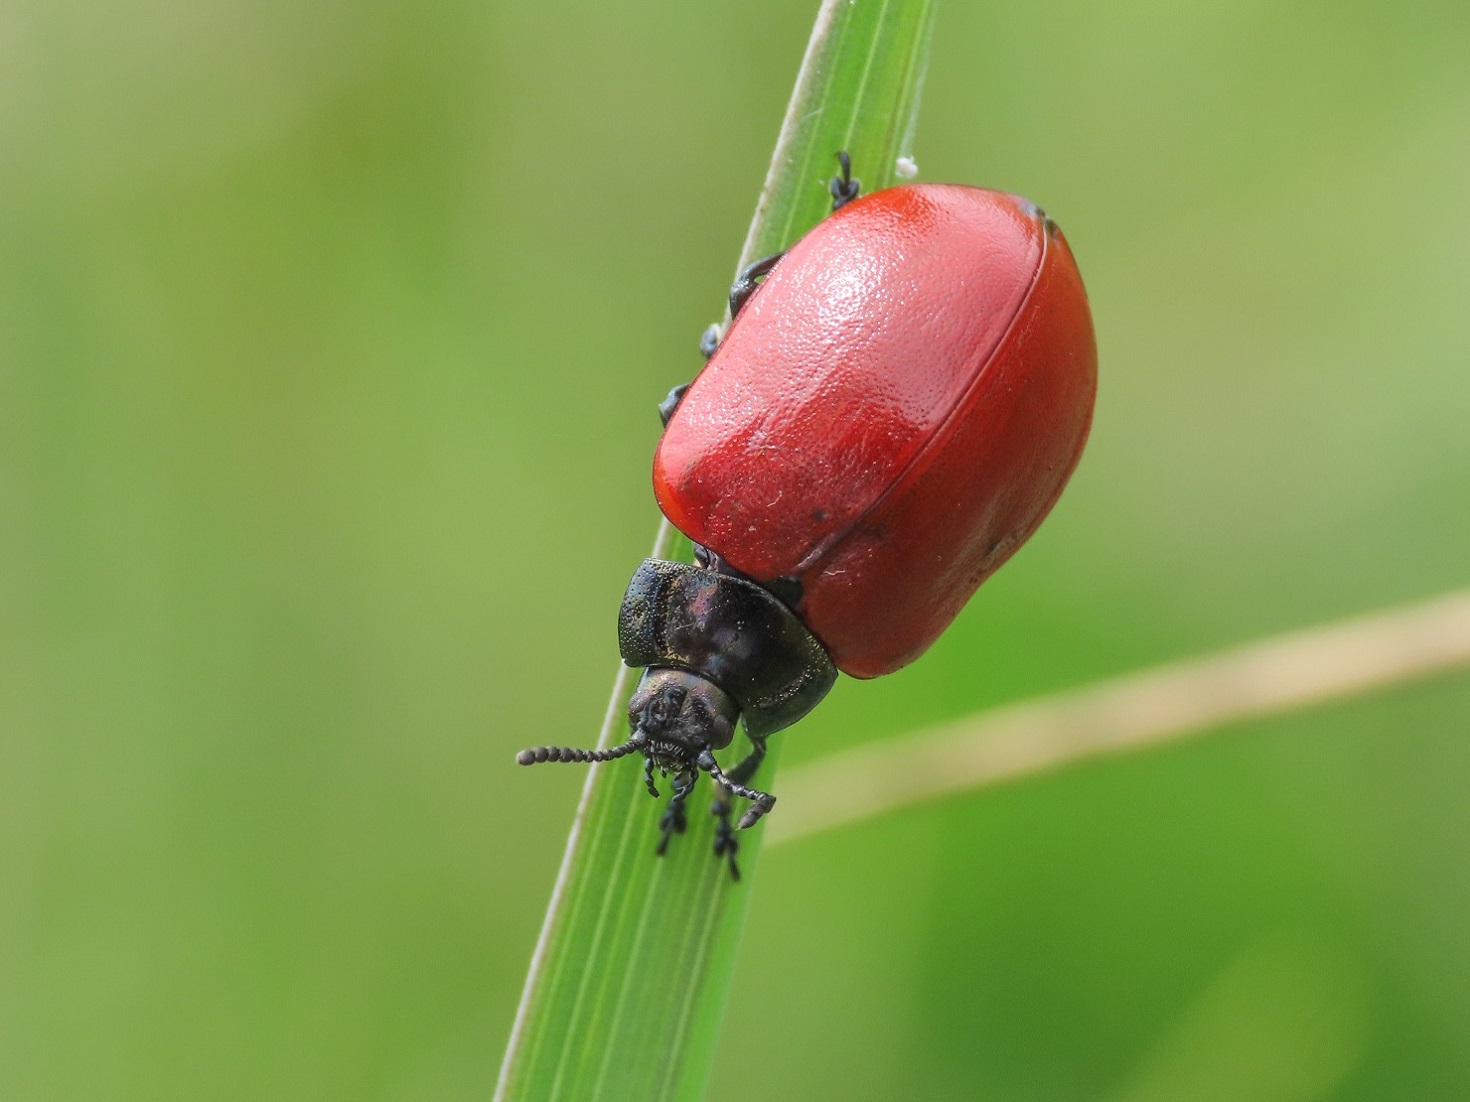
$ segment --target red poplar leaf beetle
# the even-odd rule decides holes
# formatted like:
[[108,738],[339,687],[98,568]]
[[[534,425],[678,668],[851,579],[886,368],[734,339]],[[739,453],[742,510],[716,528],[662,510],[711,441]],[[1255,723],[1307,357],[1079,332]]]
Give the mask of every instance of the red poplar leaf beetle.
[[[862,196],[845,152],[830,186],[834,212],[785,252],[749,264],[731,289],[728,330],[710,329],[701,345],[708,362],[691,384],[675,388],[659,409],[666,425],[653,460],[654,495],[665,516],[696,545],[695,565],[647,559],[635,573],[620,610],[619,635],[623,661],[645,671],[629,703],[630,738],[604,751],[542,746],[519,753],[518,762],[605,761],[641,752],[647,789],[656,797],[654,769],[675,778],[658,852],[686,825],[683,804],[702,770],[721,787],[715,849],[738,879],[729,797],[750,800],[738,827],[748,828],[773,808],[775,796],[747,786],[764,758],[767,736],[799,720],[829,692],[839,670],[860,679],[881,676],[914,661],[938,638],[982,582],[1022,545],[1050,511],[1078,462],[1090,428],[1096,385],[1096,348],[1088,304],[1076,263],[1058,226],[1039,207],[1014,195],[962,185],[905,184]],[[741,719],[754,749],[741,763],[723,771],[713,753],[728,746]]]

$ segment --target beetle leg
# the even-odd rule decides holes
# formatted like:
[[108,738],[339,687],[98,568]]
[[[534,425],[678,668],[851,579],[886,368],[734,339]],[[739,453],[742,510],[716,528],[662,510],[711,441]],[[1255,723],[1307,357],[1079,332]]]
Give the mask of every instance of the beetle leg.
[[672,388],[666,397],[658,406],[659,415],[663,425],[667,426],[684,395],[691,384],[685,383]]
[[[757,281],[767,275],[786,254],[781,252],[757,260],[749,264],[740,272],[731,288],[729,296],[729,312],[732,323],[757,287]],[[851,176],[851,163],[849,154],[844,149],[837,154],[842,173],[830,179],[829,190],[832,196],[832,208],[834,212],[860,196],[861,181]],[[712,325],[705,331],[700,343],[701,352],[707,360],[714,354],[722,334],[718,325]]]
[[[712,323],[702,334],[699,344],[699,351],[705,361],[711,359],[718,348],[723,336],[723,327],[718,323]],[[658,408],[662,423],[666,428],[690,384],[686,383],[673,387]]]
[[[757,287],[757,281],[766,275],[785,254],[783,252],[759,259],[743,268],[730,289],[728,303],[732,321]],[[718,349],[727,328],[719,323],[713,323],[704,330],[699,342],[699,351],[704,360],[710,360]],[[674,406],[669,406],[669,412],[663,417],[666,426]]]
[[[741,875],[735,859],[739,849],[739,842],[731,822],[731,804],[730,791],[719,785],[711,805],[711,814],[718,818],[714,847],[715,857],[727,856],[732,878],[738,881]],[[763,737],[751,736],[752,751],[724,775],[735,783],[743,783],[756,773],[766,754],[766,743]]]
[[767,275],[786,254],[781,252],[757,260],[749,264],[740,272],[729,293],[729,311],[732,322],[757,288],[757,280]]
[[837,211],[860,195],[861,181],[852,177],[850,156],[846,150],[838,151],[837,157],[842,172],[830,180],[829,191],[832,197],[832,211]]
[[711,808],[712,813],[718,816],[714,846],[714,853],[717,859],[723,856],[727,859],[732,879],[739,882],[741,876],[736,858],[739,848],[739,842],[730,820],[730,805],[727,798],[719,797]]
[[733,780],[723,772],[712,754],[709,750],[703,750],[696,762],[700,768],[710,773],[712,777],[726,792],[752,801],[755,805],[748,808],[738,823],[738,829],[748,829],[774,808],[776,797],[768,793],[753,789]]
[[764,736],[749,736],[752,747],[751,752],[737,764],[725,773],[727,779],[735,783],[742,784],[750,780],[758,770],[766,755],[767,749],[766,741]]
[[675,833],[683,833],[687,827],[687,820],[684,808],[684,802],[693,788],[697,775],[696,771],[690,770],[677,776],[675,780],[674,791],[668,808],[660,820],[659,824],[663,832],[662,837],[656,852],[662,857],[665,853],[671,836]]
[[699,350],[703,359],[707,361],[711,358],[717,350],[723,336],[723,327],[718,323],[713,323],[702,333],[699,345]]
[[[728,301],[730,318],[732,323],[757,287],[757,281],[767,275],[786,254],[781,252],[756,260],[742,269],[731,288]],[[851,176],[851,157],[845,149],[836,154],[842,171],[831,179],[829,186],[834,212],[858,197],[861,192],[861,181]],[[713,356],[723,336],[721,326],[714,324],[706,329],[700,340],[700,350],[706,361]]]

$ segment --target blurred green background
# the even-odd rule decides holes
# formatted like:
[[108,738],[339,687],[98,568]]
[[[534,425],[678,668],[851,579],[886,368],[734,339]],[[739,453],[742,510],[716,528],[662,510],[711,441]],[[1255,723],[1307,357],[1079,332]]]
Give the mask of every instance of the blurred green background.
[[[583,775],[513,767],[519,746],[591,739],[612,681],[617,601],[656,526],[648,479],[657,399],[695,370],[698,332],[718,315],[816,2],[618,3],[9,0],[0,10],[0,1099],[487,1099]],[[1101,358],[1100,406],[1085,462],[1049,523],[921,663],[880,682],[847,683],[788,739],[787,764],[994,704],[1470,583],[1470,10],[1463,2],[942,4],[917,149],[923,179],[985,183],[1041,201],[1066,229],[1093,295]],[[715,1099],[1344,1100],[1470,1098],[1470,675],[1460,674],[1151,754],[1097,764],[770,850],[763,861],[711,1093]]]

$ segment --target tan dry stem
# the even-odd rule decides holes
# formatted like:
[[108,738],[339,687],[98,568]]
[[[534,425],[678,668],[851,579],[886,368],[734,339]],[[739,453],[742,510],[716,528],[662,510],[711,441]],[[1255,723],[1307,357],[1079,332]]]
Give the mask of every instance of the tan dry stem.
[[1199,735],[1225,725],[1363,693],[1470,664],[1470,588],[1420,603],[1310,629],[1270,637],[1211,655],[1165,665],[1074,690],[997,709],[880,744],[863,747],[785,771],[780,788],[781,809],[770,821],[770,843],[783,842],[890,812],[903,807],[1057,768],[1077,761]]

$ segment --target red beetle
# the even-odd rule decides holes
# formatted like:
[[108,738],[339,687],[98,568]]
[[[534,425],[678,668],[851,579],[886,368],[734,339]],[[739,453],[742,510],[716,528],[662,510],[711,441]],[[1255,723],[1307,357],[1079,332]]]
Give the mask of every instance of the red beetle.
[[[748,827],[774,805],[774,796],[744,787],[763,757],[765,736],[804,715],[831,688],[836,669],[864,679],[890,672],[917,658],[938,638],[980,584],[1034,532],[1054,504],[1079,460],[1090,427],[1096,386],[1096,345],[1082,280],[1062,233],[1035,204],[1008,194],[958,185],[901,185],[858,199],[843,156],[843,174],[832,182],[835,212],[785,253],[750,266],[731,294],[731,328],[693,384],[671,394],[654,463],[654,490],[662,511],[697,547],[698,565],[646,561],[634,577],[619,620],[624,659],[647,670],[630,705],[631,739],[600,753],[549,747],[522,752],[519,761],[604,760],[641,750],[650,792],[656,767],[677,777],[659,852],[684,824],[682,803],[702,768],[728,791],[755,801],[739,824]],[[725,774],[711,752],[727,746],[742,715],[756,752]],[[725,799],[715,853],[735,855]]]

